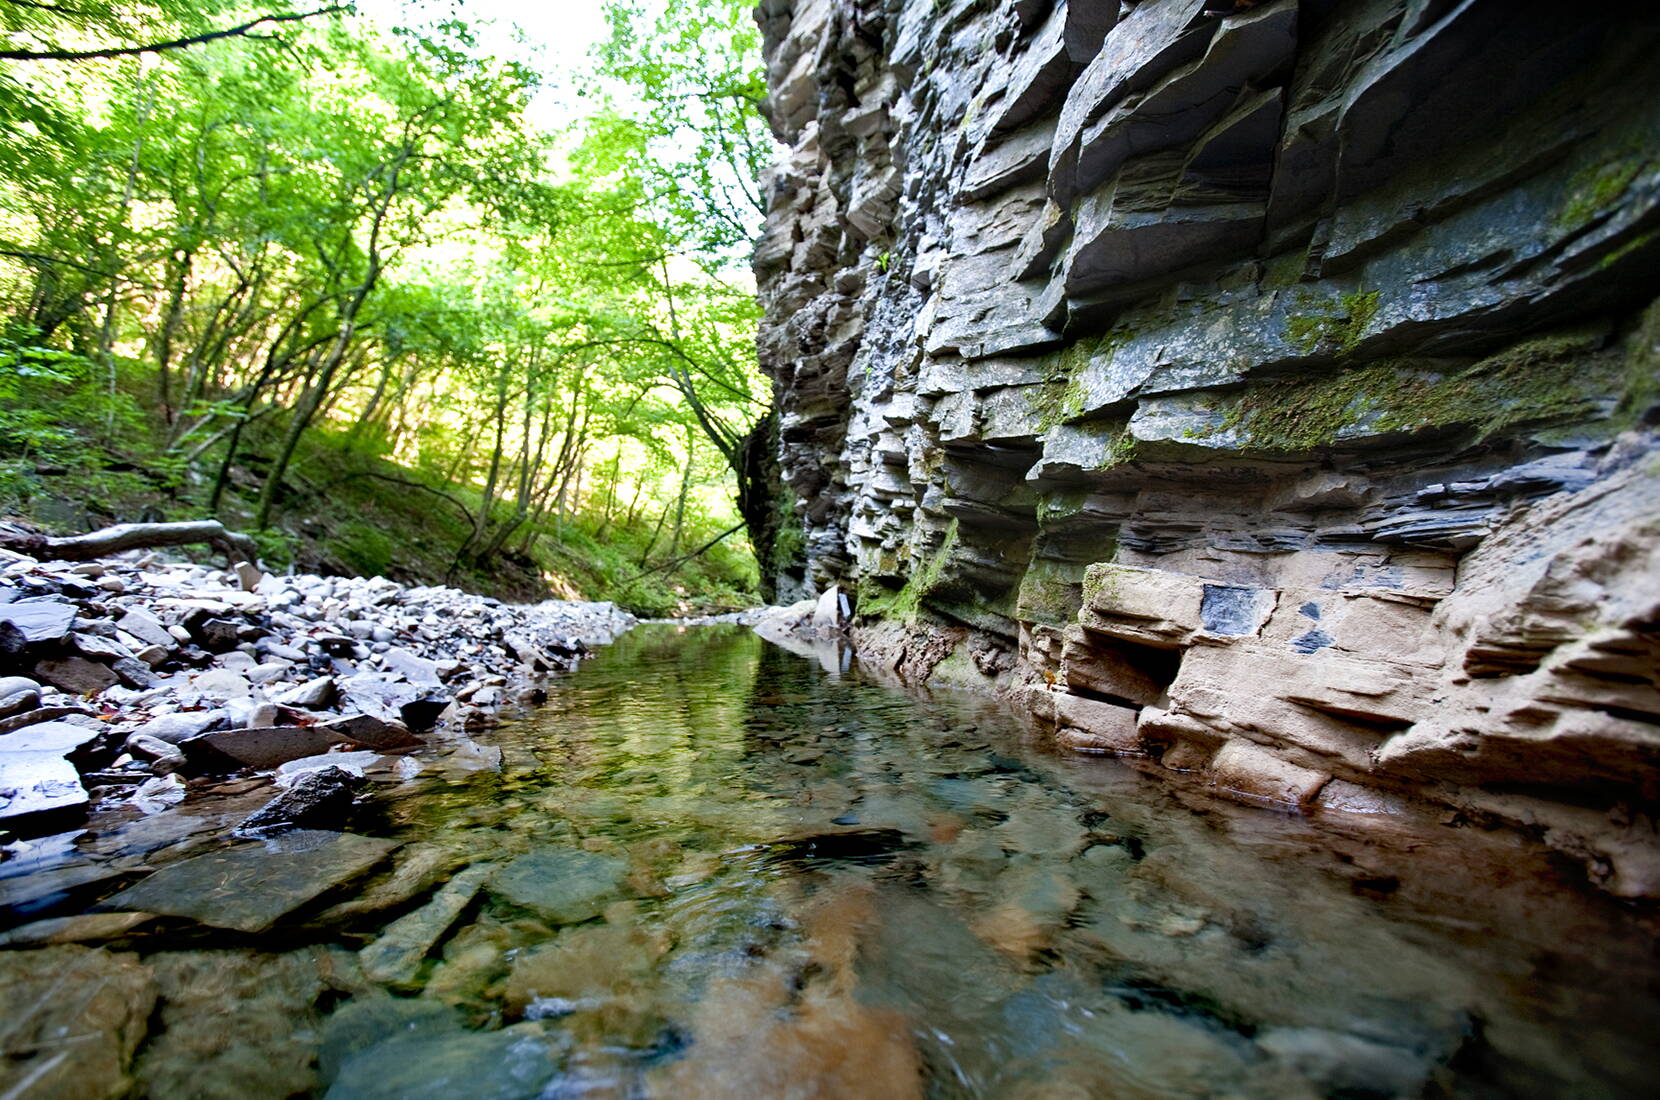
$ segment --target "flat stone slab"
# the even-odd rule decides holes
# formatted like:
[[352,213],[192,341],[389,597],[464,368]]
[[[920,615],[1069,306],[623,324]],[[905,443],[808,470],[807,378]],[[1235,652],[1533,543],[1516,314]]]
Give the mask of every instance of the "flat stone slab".
[[498,870],[490,880],[490,890],[513,903],[538,912],[560,923],[579,923],[600,915],[607,903],[618,896],[629,866],[625,860],[576,849],[549,848],[517,858]]
[[18,630],[25,642],[32,645],[66,640],[71,633],[76,617],[76,608],[72,604],[48,598],[27,598],[22,600],[0,606],[0,621],[9,623]]
[[76,809],[87,805],[88,797],[76,768],[65,759],[61,751],[0,751],[0,820],[7,820],[33,814]]
[[204,924],[253,933],[269,929],[284,916],[332,888],[365,872],[398,846],[393,841],[351,834],[301,829],[257,844],[197,856],[161,869],[137,885],[107,900],[101,908],[131,910],[189,918]]
[[372,980],[388,984],[404,984],[414,979],[422,961],[436,942],[463,912],[495,868],[489,865],[469,867],[455,876],[425,905],[391,923],[379,937],[360,952],[359,957],[364,973]]
[[244,765],[259,769],[275,768],[289,761],[325,753],[333,746],[348,743],[345,738],[321,726],[282,726],[211,731],[192,738],[182,743],[188,755],[192,747],[206,746]]
[[448,1100],[461,1095],[473,1100],[512,1100],[540,1096],[558,1072],[558,1062],[549,1039],[534,1024],[519,1024],[497,1031],[436,1034],[422,1030],[389,1038],[345,1060],[326,1096],[330,1100]]
[[23,727],[16,731],[0,735],[0,754],[18,752],[48,752],[63,755],[73,752],[101,735],[101,731],[72,723],[48,720]]

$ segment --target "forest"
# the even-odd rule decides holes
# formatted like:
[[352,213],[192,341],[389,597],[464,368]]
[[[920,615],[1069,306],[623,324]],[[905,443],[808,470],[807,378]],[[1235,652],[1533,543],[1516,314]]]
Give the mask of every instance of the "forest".
[[772,430],[769,387],[754,365],[756,305],[747,256],[763,210],[758,175],[772,153],[758,34],[743,0],[617,0],[583,70],[555,72],[528,47],[504,54],[462,5],[405,5],[390,16],[348,4],[275,6],[213,0],[0,0],[0,518],[66,534],[116,522],[216,518],[255,537],[267,566],[452,585],[508,597],[608,598],[648,615],[727,610],[756,602],[771,505],[749,490],[745,467]]

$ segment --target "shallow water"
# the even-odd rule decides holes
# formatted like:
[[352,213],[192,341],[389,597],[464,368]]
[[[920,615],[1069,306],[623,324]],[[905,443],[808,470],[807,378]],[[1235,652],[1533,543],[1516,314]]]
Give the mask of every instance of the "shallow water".
[[[554,686],[552,702],[486,738],[504,752],[499,772],[470,751],[430,753],[411,779],[388,767],[351,831],[402,844],[379,874],[320,898],[267,932],[236,934],[165,919],[115,942],[155,969],[163,1000],[137,1058],[137,1090],[153,1095],[396,1097],[982,1097],[1647,1096],[1660,1015],[1653,913],[1598,896],[1509,833],[1345,815],[1311,820],[1234,807],[1110,761],[1057,755],[999,706],[972,697],[920,696],[782,651],[739,627],[640,627]],[[74,843],[132,871],[200,850],[155,819],[100,825]],[[266,792],[227,793],[217,812],[244,815]]]

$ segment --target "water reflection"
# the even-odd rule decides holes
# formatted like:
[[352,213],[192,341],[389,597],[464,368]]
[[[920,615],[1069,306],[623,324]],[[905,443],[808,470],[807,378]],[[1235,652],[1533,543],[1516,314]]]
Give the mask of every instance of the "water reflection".
[[[282,938],[211,951],[133,940],[164,979],[162,1023],[138,1058],[139,1089],[157,1095],[265,1095],[312,1091],[339,1097],[976,1097],[1646,1096],[1658,1021],[1654,913],[1589,893],[1510,833],[1362,818],[1295,819],[1214,802],[1112,762],[1054,755],[996,705],[970,697],[920,698],[765,643],[741,628],[639,628],[556,687],[549,705],[499,733],[500,771],[423,770],[402,782],[390,770],[354,831],[402,842],[388,868],[281,929]],[[207,1023],[231,1003],[231,1024]]]
[[[570,876],[556,901],[497,886],[426,966],[416,998],[454,1011],[447,1028],[505,1027],[530,1065],[548,1061],[555,1095],[748,1096],[1265,1096],[1637,1094],[1656,1020],[1649,916],[1583,893],[1511,837],[1468,829],[1411,832],[1358,821],[1307,822],[1219,805],[1112,764],[1051,756],[996,707],[972,698],[919,700],[767,645],[740,629],[640,629],[573,677],[542,712],[502,735],[504,772],[458,785],[408,784],[384,804],[391,831],[417,844],[442,843],[553,885],[534,861],[550,852],[608,859],[614,875]],[[335,1082],[338,1095],[389,1095],[366,1068],[412,1056],[403,1040],[364,1047]],[[497,1048],[434,1046],[436,1064]]]

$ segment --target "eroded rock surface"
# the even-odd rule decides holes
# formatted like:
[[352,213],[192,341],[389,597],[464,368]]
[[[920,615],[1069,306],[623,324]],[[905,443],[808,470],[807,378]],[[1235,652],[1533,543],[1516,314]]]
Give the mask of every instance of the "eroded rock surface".
[[1202,774],[1220,793],[1279,808],[1329,811],[1418,800],[1473,820],[1518,824],[1583,862],[1594,880],[1620,894],[1660,894],[1660,835],[1646,809],[1660,780],[1660,702],[1652,593],[1660,590],[1656,426],[1659,422],[1660,100],[1651,67],[1660,18],[1638,4],[1269,0],[1223,16],[1197,0],[1135,3],[766,0],[757,12],[767,47],[771,123],[787,148],[768,180],[769,217],[753,261],[766,310],[759,353],[777,388],[786,544],[802,547],[777,578],[781,603],[853,591],[861,660],[916,680],[991,686],[1015,696],[1067,746]]

